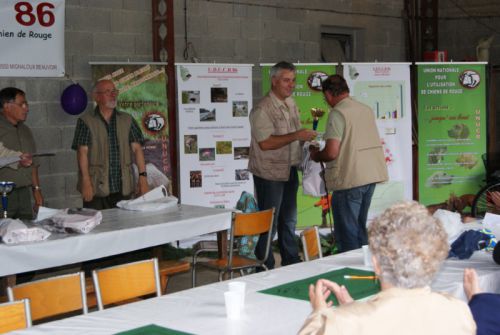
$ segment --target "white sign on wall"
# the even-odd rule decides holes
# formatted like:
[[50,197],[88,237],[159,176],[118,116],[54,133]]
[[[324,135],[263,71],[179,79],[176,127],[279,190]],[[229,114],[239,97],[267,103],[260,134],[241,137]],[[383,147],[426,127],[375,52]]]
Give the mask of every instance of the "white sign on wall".
[[64,76],[64,44],[65,0],[32,0],[28,1],[10,0],[0,0],[0,76],[13,77],[57,77]]
[[250,142],[250,128],[248,116],[252,106],[252,65],[242,64],[176,64],[178,97],[178,115],[180,200],[182,204],[188,204],[215,207],[234,208],[243,190],[253,193],[253,179],[247,168]]
[[394,203],[399,201],[412,199],[412,158],[411,95],[409,63],[344,63],[344,76],[350,89],[350,95],[359,101],[371,107],[375,115],[379,134],[383,143],[384,152],[389,174],[389,182],[377,185],[370,208],[370,216],[378,214]]

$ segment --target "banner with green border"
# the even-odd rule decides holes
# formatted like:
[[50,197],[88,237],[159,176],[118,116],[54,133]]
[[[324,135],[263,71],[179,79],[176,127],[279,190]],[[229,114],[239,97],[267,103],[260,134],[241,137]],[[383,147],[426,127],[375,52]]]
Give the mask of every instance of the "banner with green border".
[[486,80],[484,63],[419,63],[418,68],[418,115],[419,199],[424,205],[451,204],[458,198],[469,203],[484,182],[485,176],[485,169],[482,158],[487,149],[486,106]]
[[[311,112],[312,108],[321,109],[326,113],[319,119],[317,131],[323,133],[325,130],[328,112],[328,106],[324,99],[321,87],[321,81],[328,76],[336,73],[336,63],[315,63],[309,64],[305,63],[303,64],[294,64],[296,67],[296,85],[293,97],[300,111],[300,118],[303,127],[312,129],[313,119]],[[297,227],[299,228],[322,224],[322,209],[321,205],[314,206],[321,199],[303,194],[300,181],[297,199],[298,222]],[[261,64],[262,70],[262,94],[265,95],[270,90],[271,86],[269,71],[274,64]]]

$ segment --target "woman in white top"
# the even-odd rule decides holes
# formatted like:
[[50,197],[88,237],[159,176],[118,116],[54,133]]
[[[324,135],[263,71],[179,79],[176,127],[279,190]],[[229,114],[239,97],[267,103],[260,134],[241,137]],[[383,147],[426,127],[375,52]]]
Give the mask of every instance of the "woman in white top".
[[[367,301],[357,302],[351,298],[346,288],[328,280],[319,280],[315,286],[311,285],[309,292],[313,312],[306,320],[299,334],[354,334],[358,335],[369,334],[440,334],[476,334],[476,326],[467,304],[447,294],[432,292],[429,286],[442,262],[447,256],[449,248],[446,233],[441,223],[432,217],[425,207],[415,202],[404,202],[393,206],[373,221],[368,229],[369,244],[375,272],[381,284],[381,292]],[[333,308],[326,300],[332,291],[340,303],[339,308]]]

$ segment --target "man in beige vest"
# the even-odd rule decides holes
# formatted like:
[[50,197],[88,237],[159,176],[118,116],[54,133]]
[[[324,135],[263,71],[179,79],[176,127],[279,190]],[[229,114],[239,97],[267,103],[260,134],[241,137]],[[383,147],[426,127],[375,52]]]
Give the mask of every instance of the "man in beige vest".
[[372,197],[376,183],[388,181],[388,174],[381,142],[371,108],[352,99],[349,95],[349,89],[344,78],[339,75],[331,75],[322,84],[323,93],[328,104],[333,108],[329,114],[324,137],[326,145],[322,152],[314,148],[311,151],[311,158],[316,161],[327,162],[325,173],[327,189],[332,192],[332,206],[334,218],[335,237],[341,252],[359,248],[367,243],[366,221]]
[[[312,140],[316,136],[316,132],[301,128],[298,108],[291,96],[295,87],[295,65],[285,62],[279,62],[270,69],[271,84],[271,90],[257,105],[250,114],[251,134],[251,142],[249,160],[249,169],[253,174],[256,197],[260,211],[275,207],[275,213],[272,234],[278,233],[278,241],[283,265],[300,262],[297,244],[295,240],[295,228],[297,221],[296,195],[298,188],[298,180],[297,167],[301,161],[301,148],[300,141]],[[260,236],[255,252],[256,258],[263,259],[268,256],[265,264],[270,269],[274,268],[275,261],[272,252],[265,256],[265,242],[268,236]]]
[[132,170],[132,156],[134,156],[139,173],[138,190],[141,195],[148,191],[147,177],[142,143],[144,139],[141,130],[133,118],[127,114],[116,110],[118,91],[111,80],[101,80],[96,85],[93,91],[93,97],[98,106],[94,110],[86,113],[78,119],[73,141],[72,148],[77,151],[77,157],[79,169],[78,189],[82,194],[83,206],[87,208],[102,209],[113,208],[121,200],[130,198],[134,190]]

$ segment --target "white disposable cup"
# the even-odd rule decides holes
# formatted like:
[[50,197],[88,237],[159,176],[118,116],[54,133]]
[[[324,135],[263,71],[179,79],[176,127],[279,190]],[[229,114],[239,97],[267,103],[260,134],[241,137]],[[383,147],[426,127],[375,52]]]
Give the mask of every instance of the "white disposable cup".
[[372,260],[372,256],[368,245],[364,245],[362,246],[364,261],[364,265],[367,266],[372,267],[373,265]]
[[240,300],[240,305],[242,309],[243,309],[245,302],[246,287],[246,283],[245,282],[237,281],[233,281],[228,283],[228,287],[230,292],[235,292],[239,295],[241,302]]
[[232,319],[239,319],[241,315],[241,297],[239,293],[231,291],[228,291],[224,293],[225,305],[227,318]]

